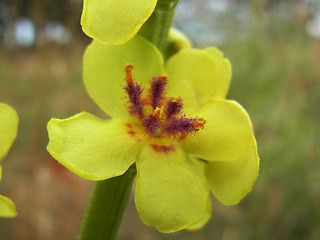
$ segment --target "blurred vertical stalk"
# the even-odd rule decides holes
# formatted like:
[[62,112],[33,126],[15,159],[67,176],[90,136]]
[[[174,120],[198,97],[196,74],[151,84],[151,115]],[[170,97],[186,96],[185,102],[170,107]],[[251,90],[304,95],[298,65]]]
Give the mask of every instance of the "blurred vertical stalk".
[[178,3],[178,0],[158,0],[157,5],[153,14],[143,26],[139,32],[139,34],[143,36],[153,43],[161,52],[164,56],[167,45],[167,41],[169,32],[172,22],[176,7]]
[[263,0],[250,0],[250,12],[251,12],[252,36],[253,38],[259,40],[257,41],[262,40],[263,34]]
[[250,49],[250,51],[254,51],[260,59],[263,59],[263,54],[265,53],[264,49],[266,43],[264,33],[263,12],[263,0],[250,0],[250,19],[251,29],[248,41],[248,46]]

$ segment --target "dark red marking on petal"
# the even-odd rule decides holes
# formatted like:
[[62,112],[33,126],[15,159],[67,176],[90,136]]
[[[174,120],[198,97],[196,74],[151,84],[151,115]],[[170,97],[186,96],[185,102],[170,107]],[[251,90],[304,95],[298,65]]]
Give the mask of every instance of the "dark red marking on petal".
[[166,153],[166,154],[170,152],[174,152],[175,150],[175,146],[173,145],[165,146],[167,145],[162,145],[150,144],[150,145],[153,149],[154,151],[159,152]]
[[127,129],[127,133],[137,142],[141,142],[142,140],[139,136],[137,132],[133,129],[133,126],[129,123],[125,124],[125,125]]
[[127,128],[127,133],[131,136],[136,136],[137,133],[134,131],[131,124],[125,124],[125,125]]

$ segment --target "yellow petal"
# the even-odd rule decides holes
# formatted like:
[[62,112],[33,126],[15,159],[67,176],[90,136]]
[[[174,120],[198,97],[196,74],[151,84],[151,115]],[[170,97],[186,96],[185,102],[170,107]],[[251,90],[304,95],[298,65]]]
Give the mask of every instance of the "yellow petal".
[[192,225],[187,228],[192,231],[202,228],[210,219],[211,217],[211,196],[208,196],[206,207],[206,209],[203,215],[199,221]]
[[155,149],[147,144],[143,149],[137,161],[137,175],[135,197],[135,201],[137,209],[142,220],[146,225],[153,226],[161,232],[175,232],[185,228],[199,221],[204,214],[207,206],[208,192],[207,186],[204,177],[204,162],[190,158],[181,150],[179,146],[170,146],[167,151],[161,151],[161,147]]
[[150,16],[154,10],[157,0],[140,0],[136,1],[120,0],[84,0],[81,22],[83,31],[89,36],[107,44],[111,44],[120,45],[131,39],[139,30],[143,24]]
[[67,119],[51,119],[48,124],[49,142],[47,149],[54,158],[71,171],[82,178],[90,180],[102,180],[121,175],[134,163],[141,148],[141,141],[138,136],[134,136],[132,130],[125,120],[120,119],[106,120],[100,119],[89,113],[84,112]]
[[17,214],[15,206],[13,202],[8,198],[2,195],[0,195],[0,217],[9,217],[7,218],[15,217]]
[[232,74],[231,64],[230,63],[228,59],[224,58],[223,53],[216,48],[211,47],[213,48],[208,48],[204,50],[208,53],[209,53],[213,60],[217,69],[215,78],[217,78],[216,85],[212,97],[217,98],[225,98],[228,91]]
[[203,129],[201,129],[193,136],[188,136],[182,143],[183,148],[190,154],[196,157],[210,161],[231,161],[236,159],[245,153],[249,146],[253,132],[251,122],[247,113],[236,101],[213,99],[202,107],[196,115],[203,118],[207,121]]
[[210,99],[214,92],[217,80],[216,75],[217,70],[214,62],[212,59],[211,55],[204,50],[195,49],[189,48],[191,49],[183,49],[171,58],[168,61],[165,67],[168,75],[168,83],[169,95],[174,95],[182,97],[184,106],[184,111],[188,113],[192,113],[203,104]]
[[8,152],[11,146],[17,135],[18,123],[18,116],[16,112],[13,108],[6,104],[2,103],[0,103],[0,161],[3,159]]
[[226,205],[231,205],[236,204],[246,196],[251,190],[257,178],[259,169],[259,158],[257,152],[257,148],[255,140],[252,135],[251,143],[249,147],[247,152],[238,159],[234,161],[222,162],[209,162],[206,169],[206,174],[210,189],[214,196],[222,203]]
[[228,60],[224,58],[222,53],[217,48],[208,48],[203,50],[195,49],[184,49],[169,59],[166,65],[166,70],[169,76],[168,83],[171,93],[182,97],[185,108],[184,111],[188,113],[193,112],[212,98],[225,98],[229,85],[231,77],[231,66]]
[[133,78],[144,87],[148,85],[153,76],[157,76],[163,73],[163,59],[161,53],[149,42],[141,37],[137,36],[136,37],[124,45],[118,46],[111,46],[95,41],[87,47],[83,60],[83,76],[86,89],[93,100],[108,114],[113,117],[128,116],[127,105],[128,97],[125,93],[124,86],[126,85],[124,67],[129,63],[133,64],[134,68],[132,72]]

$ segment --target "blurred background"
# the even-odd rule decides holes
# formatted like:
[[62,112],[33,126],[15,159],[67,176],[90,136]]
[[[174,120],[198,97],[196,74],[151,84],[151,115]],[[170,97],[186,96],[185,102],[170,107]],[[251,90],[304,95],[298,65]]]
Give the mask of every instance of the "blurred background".
[[[229,240],[238,239],[297,239],[320,240],[320,150],[320,1],[316,0],[179,0],[173,25],[183,31],[192,41],[195,47],[218,46],[232,62],[233,76],[228,98],[237,100],[247,109],[253,121],[261,162],[260,175],[252,192],[238,205],[227,208],[214,199],[211,220],[204,228],[194,233],[186,231],[172,234],[161,234],[141,222],[135,208],[132,195],[117,237],[121,240],[147,240],[170,239],[198,240],[215,239]],[[81,30],[80,23],[82,0],[0,0],[0,101],[8,103],[16,109],[20,118],[18,137],[3,163],[3,175],[0,187],[1,194],[9,197],[16,203],[18,217],[11,219],[0,219],[0,240],[63,240],[74,239],[78,232],[90,195],[92,183],[78,178],[63,168],[46,152],[47,136],[46,125],[51,117],[65,118],[85,110],[103,117],[105,116],[87,95],[82,82],[82,55],[90,40]]]

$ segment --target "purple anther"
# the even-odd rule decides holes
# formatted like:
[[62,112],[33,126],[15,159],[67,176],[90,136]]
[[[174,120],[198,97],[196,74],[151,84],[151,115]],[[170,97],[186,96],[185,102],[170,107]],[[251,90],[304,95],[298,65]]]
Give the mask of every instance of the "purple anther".
[[193,123],[197,121],[197,118],[186,118],[182,117],[180,118],[174,118],[169,121],[165,124],[164,129],[167,134],[175,136],[175,135],[180,134],[183,136],[186,136],[191,133],[198,131],[198,129],[193,126]]
[[142,91],[141,87],[138,83],[134,82],[130,83],[132,84],[129,84],[124,88],[126,92],[128,95],[130,104],[132,104],[129,107],[129,112],[133,115],[139,117],[141,120],[144,116],[143,109],[143,103],[141,97]]
[[165,113],[167,120],[168,120],[173,117],[180,113],[180,112],[183,107],[182,101],[180,97],[176,99],[173,98],[171,99],[167,102],[167,108],[165,112]]
[[145,128],[146,128],[146,132],[150,134],[151,136],[155,136],[157,131],[158,128],[159,130],[160,124],[160,119],[156,117],[154,117],[151,113],[149,116],[144,119],[143,119],[142,123]]
[[164,97],[167,80],[167,77],[164,75],[162,75],[158,77],[153,77],[152,81],[151,82],[150,95],[151,105],[154,110],[156,107],[160,107],[161,101],[162,101]]

